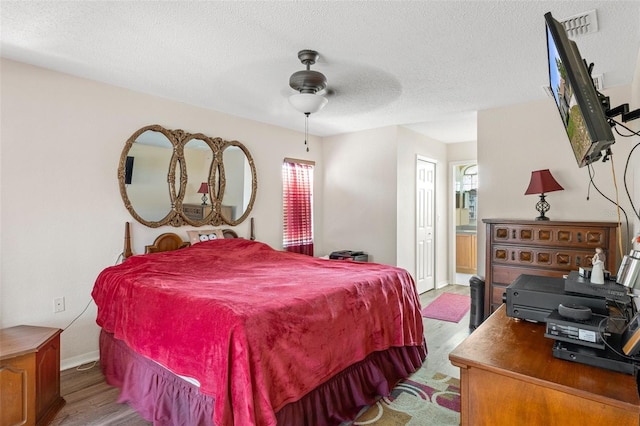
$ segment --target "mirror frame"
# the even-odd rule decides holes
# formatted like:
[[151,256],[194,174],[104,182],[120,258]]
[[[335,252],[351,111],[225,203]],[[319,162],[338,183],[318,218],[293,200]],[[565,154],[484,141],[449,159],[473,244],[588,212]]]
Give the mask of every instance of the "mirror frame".
[[[120,193],[125,206],[134,219],[146,226],[154,228],[166,225],[177,227],[188,225],[197,227],[209,225],[218,226],[224,224],[234,226],[244,222],[251,212],[255,201],[257,190],[257,176],[254,161],[248,149],[241,143],[237,141],[227,141],[218,137],[212,138],[200,133],[191,134],[180,129],[170,130],[155,124],[139,129],[127,140],[121,154],[117,173],[118,177]],[[169,162],[167,177],[167,195],[170,201],[170,211],[161,219],[157,221],[146,220],[137,213],[129,198],[125,181],[126,158],[136,140],[140,135],[149,130],[162,133],[173,146],[173,152]],[[212,205],[212,212],[201,221],[190,219],[183,211],[183,202],[188,181],[188,173],[186,161],[184,155],[184,148],[187,143],[195,139],[203,140],[213,152],[213,157],[210,167],[208,179],[209,189],[209,195]],[[252,176],[251,195],[247,208],[239,219],[233,220],[224,217],[221,213],[221,209],[226,183],[223,160],[223,150],[229,146],[237,146],[243,151],[249,164]],[[176,181],[176,171],[180,171],[179,181]]]

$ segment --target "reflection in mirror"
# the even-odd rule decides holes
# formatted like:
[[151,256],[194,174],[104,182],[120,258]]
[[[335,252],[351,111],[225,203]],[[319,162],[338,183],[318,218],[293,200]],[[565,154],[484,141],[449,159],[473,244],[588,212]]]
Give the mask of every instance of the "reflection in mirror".
[[255,168],[253,161],[245,147],[238,142],[234,141],[228,143],[223,150],[222,155],[222,162],[224,173],[224,190],[221,208],[221,214],[224,221],[231,225],[239,223],[247,216],[253,204],[255,197],[256,184],[255,175]]
[[209,183],[209,178],[213,166],[214,152],[211,146],[203,139],[197,138],[196,135],[184,145],[183,155],[188,175],[185,192],[183,198],[183,212],[187,220],[197,226],[202,224],[213,212],[213,200]]
[[134,158],[131,170],[131,183],[126,186],[126,194],[134,211],[144,220],[150,222],[162,221],[172,210],[172,204],[167,179],[173,152],[173,146],[170,140],[161,132],[152,130],[146,130],[137,137],[126,155]]

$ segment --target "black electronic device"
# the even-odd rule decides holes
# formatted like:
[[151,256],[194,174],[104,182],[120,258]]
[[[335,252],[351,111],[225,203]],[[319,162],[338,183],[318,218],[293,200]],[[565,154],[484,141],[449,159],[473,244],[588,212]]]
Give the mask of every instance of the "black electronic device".
[[545,337],[572,343],[601,349],[605,348],[604,332],[606,332],[608,316],[594,314],[589,316],[587,320],[576,320],[560,315],[559,310],[553,310],[546,319],[546,330]]
[[[593,366],[626,374],[634,375],[639,366],[638,362],[625,357],[608,347],[604,349],[599,349],[567,342],[556,340],[552,348],[553,357],[565,360]],[[606,341],[617,351],[620,345],[618,337],[614,336]]]
[[627,304],[631,303],[631,298],[628,294],[628,289],[622,285],[610,280],[605,280],[604,284],[592,284],[589,278],[581,276],[578,271],[571,271],[565,280],[564,287],[565,292],[588,295],[606,298],[620,303]]
[[342,250],[338,251],[333,251],[328,258],[338,260],[346,260],[364,262],[368,262],[368,255],[362,251]]
[[603,105],[605,98],[596,91],[591,76],[591,67],[587,66],[581,55],[575,42],[569,39],[565,30],[561,23],[554,19],[550,12],[544,15],[546,23],[549,81],[551,90],[576,159],[580,168],[597,160],[602,156],[602,152],[608,149],[615,141],[606,113],[607,105]]
[[504,297],[507,310],[507,316],[538,322],[544,322],[551,312],[558,309],[559,304],[570,305],[578,305],[588,307],[594,314],[603,315],[608,315],[608,304],[606,298],[587,295],[568,293],[564,291],[564,278],[538,276],[523,274],[514,280],[511,285],[507,287]]

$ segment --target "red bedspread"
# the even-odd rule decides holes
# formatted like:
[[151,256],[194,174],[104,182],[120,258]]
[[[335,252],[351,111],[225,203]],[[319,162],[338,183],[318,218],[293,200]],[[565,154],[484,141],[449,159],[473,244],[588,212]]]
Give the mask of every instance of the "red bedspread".
[[276,425],[274,413],[289,402],[295,401],[342,370],[373,352],[393,347],[423,345],[423,327],[418,296],[412,278],[405,270],[387,265],[326,260],[274,250],[265,244],[241,239],[221,239],[202,243],[177,251],[131,257],[122,264],[105,269],[98,277],[92,295],[98,307],[97,324],[139,353],[156,361],[178,374],[196,378],[201,384],[200,392],[215,397],[215,422],[220,425],[243,424]]

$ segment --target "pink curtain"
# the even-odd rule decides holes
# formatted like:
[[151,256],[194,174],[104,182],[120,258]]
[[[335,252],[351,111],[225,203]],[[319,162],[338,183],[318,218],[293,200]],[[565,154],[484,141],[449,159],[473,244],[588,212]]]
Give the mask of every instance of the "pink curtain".
[[312,192],[313,184],[313,166],[309,164],[286,162],[283,165],[283,227],[284,231],[283,242],[285,250],[292,252],[313,256]]

